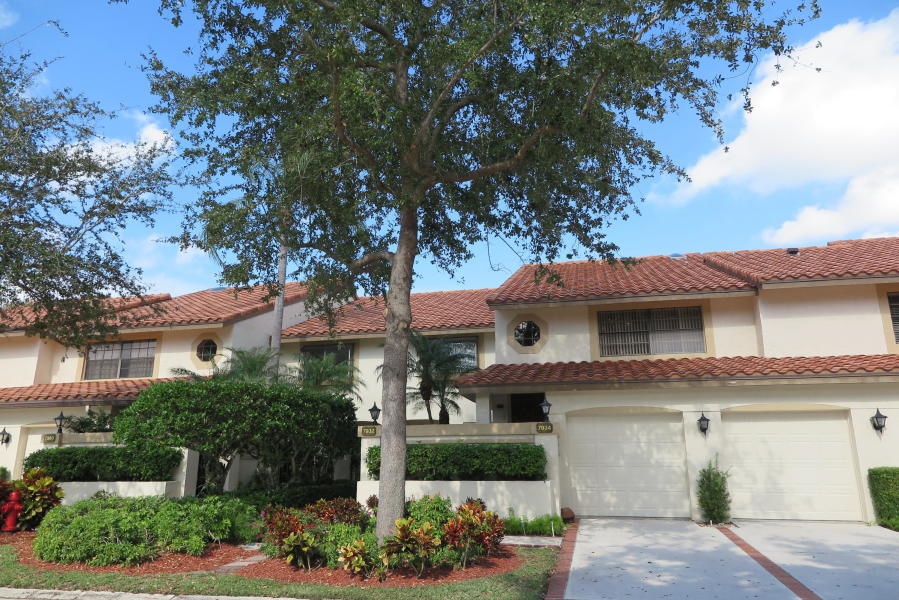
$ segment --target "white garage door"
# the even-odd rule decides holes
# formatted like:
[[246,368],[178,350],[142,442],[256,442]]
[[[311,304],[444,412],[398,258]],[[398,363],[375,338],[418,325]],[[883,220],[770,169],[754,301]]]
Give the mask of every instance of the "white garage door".
[[723,413],[723,449],[720,465],[730,471],[729,488],[732,498],[732,514],[736,518],[835,520],[861,520],[859,493],[852,456],[847,415],[841,411],[828,412],[738,413]]
[[605,516],[690,517],[682,418],[680,413],[636,413],[623,415],[571,417],[568,421],[567,429],[569,470],[573,495],[571,502],[573,510],[580,515]]

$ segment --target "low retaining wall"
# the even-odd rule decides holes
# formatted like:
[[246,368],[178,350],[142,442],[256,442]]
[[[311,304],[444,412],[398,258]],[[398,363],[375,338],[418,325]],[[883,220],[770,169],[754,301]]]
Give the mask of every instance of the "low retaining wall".
[[181,496],[181,481],[153,481],[147,482],[133,481],[114,481],[110,482],[92,481],[90,482],[61,482],[60,484],[66,494],[61,504],[69,505],[80,500],[89,498],[99,491],[105,491],[123,497],[154,496],[164,496],[172,498]]
[[[518,515],[530,518],[541,515],[557,513],[551,483],[547,481],[406,481],[406,499],[419,498],[425,495],[439,495],[450,498],[454,505],[462,504],[468,497],[483,499],[489,509],[502,516],[508,516],[511,508]],[[358,481],[357,486],[357,500],[363,505],[369,496],[378,494],[378,481]]]

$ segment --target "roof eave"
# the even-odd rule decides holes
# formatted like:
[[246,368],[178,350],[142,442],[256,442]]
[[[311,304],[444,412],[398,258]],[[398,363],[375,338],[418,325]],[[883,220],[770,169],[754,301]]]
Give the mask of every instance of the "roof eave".
[[493,309],[521,309],[557,306],[563,304],[567,306],[606,304],[615,304],[623,302],[651,302],[660,299],[681,299],[686,300],[704,298],[713,295],[719,298],[753,296],[757,295],[757,290],[753,288],[749,289],[743,288],[726,288],[728,289],[684,292],[670,292],[646,294],[603,296],[551,299],[544,299],[532,301],[486,302]]

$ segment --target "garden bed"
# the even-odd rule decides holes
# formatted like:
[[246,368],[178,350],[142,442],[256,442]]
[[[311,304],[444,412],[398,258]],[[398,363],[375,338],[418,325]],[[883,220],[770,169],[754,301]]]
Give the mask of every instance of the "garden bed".
[[410,569],[401,569],[391,570],[389,577],[383,581],[372,578],[364,580],[357,576],[352,578],[346,570],[321,568],[310,571],[295,568],[278,559],[268,559],[248,566],[236,572],[236,575],[253,578],[274,580],[279,582],[297,584],[314,584],[341,587],[414,587],[457,582],[508,573],[521,567],[522,561],[515,549],[503,547],[495,555],[479,558],[477,562],[462,570],[447,566],[428,570],[421,579]]
[[112,565],[96,567],[78,563],[65,564],[43,561],[35,556],[32,546],[36,533],[32,532],[22,532],[0,537],[0,544],[11,546],[15,552],[19,563],[41,570],[69,572],[73,571],[93,573],[115,573],[131,575],[169,574],[180,573],[213,572],[220,567],[258,553],[232,544],[211,544],[205,553],[198,556],[176,553],[164,554],[157,559],[133,566]]

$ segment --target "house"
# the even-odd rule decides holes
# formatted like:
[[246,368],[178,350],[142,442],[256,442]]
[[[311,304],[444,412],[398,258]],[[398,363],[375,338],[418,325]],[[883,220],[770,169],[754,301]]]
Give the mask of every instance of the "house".
[[[481,368],[457,379],[458,389],[475,404],[475,422],[445,429],[423,426],[407,428],[410,443],[482,439],[531,439],[549,449],[549,499],[539,506],[568,506],[581,516],[699,517],[695,484],[700,469],[715,459],[729,472],[734,518],[871,521],[874,517],[866,479],[869,467],[899,465],[899,436],[873,416],[899,417],[899,237],[830,242],[827,246],[645,257],[629,264],[582,261],[555,264],[563,285],[535,281],[536,265],[525,265],[485,297],[494,318],[491,348]],[[373,357],[383,340],[383,316],[374,338],[360,337],[362,326],[352,332]],[[430,311],[453,311],[453,295],[434,296]],[[425,323],[424,307],[413,304],[413,318]],[[542,419],[548,401],[550,427],[533,425]],[[498,506],[517,493],[499,489]],[[435,482],[420,482],[414,493],[427,493]],[[375,492],[374,482],[364,482],[360,495]],[[362,373],[369,387],[374,380],[370,368]],[[363,451],[377,439],[362,439]],[[289,332],[307,331],[303,322]]]
[[[565,287],[535,283],[533,266],[522,267],[487,299],[496,316],[496,364],[461,378],[459,388],[476,402],[478,423],[539,419],[537,404],[545,399],[551,404],[550,420],[559,438],[559,492],[562,504],[583,515],[698,517],[694,485],[700,468],[716,457],[729,472],[734,517],[857,520],[874,519],[865,476],[869,467],[899,464],[899,436],[871,427],[874,414],[899,415],[899,238],[838,241],[817,247],[647,257],[631,267],[577,261],[556,266]],[[708,419],[708,430],[701,433],[698,421]]]
[[[287,363],[295,367],[299,355],[321,356],[326,353],[335,353],[343,360],[350,360],[357,369],[361,384],[357,407],[357,420],[367,423],[371,419],[368,410],[373,404],[381,405],[381,384],[378,372],[383,360],[383,351],[386,328],[384,299],[379,297],[365,297],[340,308],[331,329],[326,318],[319,316],[285,329],[282,333],[282,348]],[[496,290],[490,289],[444,291],[411,294],[412,328],[427,336],[438,336],[452,343],[458,353],[468,355],[471,368],[484,368],[494,363],[494,313],[487,304],[487,298]],[[451,414],[451,423],[474,422],[476,418],[475,403],[463,399],[460,403],[461,414]],[[425,411],[407,408],[407,421],[412,424],[427,422]],[[412,389],[417,383],[413,380],[408,383]]]
[[[143,302],[116,300],[117,313],[123,324],[115,338],[96,342],[83,349],[66,348],[50,340],[24,335],[24,322],[8,323],[6,331],[0,334],[0,427],[10,434],[7,443],[0,443],[0,463],[15,476],[21,473],[23,458],[36,450],[54,444],[43,439],[43,434],[54,434],[57,428],[52,419],[60,413],[78,415],[91,408],[115,409],[129,404],[150,384],[171,377],[173,368],[183,368],[204,374],[210,372],[215,361],[228,355],[228,348],[268,346],[272,327],[273,301],[264,299],[268,291],[262,286],[242,291],[231,288],[216,288],[174,297],[164,294],[148,296]],[[287,289],[284,323],[291,325],[308,318],[305,309],[306,290],[302,284],[290,283]]]

